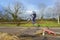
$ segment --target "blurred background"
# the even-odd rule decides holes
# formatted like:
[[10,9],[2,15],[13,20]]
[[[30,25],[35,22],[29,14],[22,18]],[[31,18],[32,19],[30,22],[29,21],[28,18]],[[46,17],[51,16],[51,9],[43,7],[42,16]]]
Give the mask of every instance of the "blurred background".
[[37,15],[36,20],[36,27],[39,23],[40,26],[48,26],[55,27],[59,27],[60,25],[59,20],[60,22],[60,0],[0,0],[0,26],[12,26],[12,27],[17,25],[18,26],[24,26],[28,27],[31,26],[29,27],[33,26],[33,25],[30,19],[31,19],[32,10],[33,11],[35,11]]

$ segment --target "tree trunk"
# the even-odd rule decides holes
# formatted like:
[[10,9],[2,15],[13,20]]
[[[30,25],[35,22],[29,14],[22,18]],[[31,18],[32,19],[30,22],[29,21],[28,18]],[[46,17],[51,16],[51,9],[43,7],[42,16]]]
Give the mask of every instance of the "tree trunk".
[[59,23],[59,15],[58,17],[58,25]]

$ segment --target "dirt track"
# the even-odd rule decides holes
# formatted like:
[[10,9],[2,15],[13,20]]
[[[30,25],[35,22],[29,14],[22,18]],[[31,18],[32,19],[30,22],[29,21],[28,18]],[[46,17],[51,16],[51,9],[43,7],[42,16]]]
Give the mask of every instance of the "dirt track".
[[[5,27],[0,27],[0,32],[4,32],[16,34],[16,33],[20,34],[18,33],[26,33],[31,34],[41,29],[42,28],[34,27],[29,27],[31,28],[23,27],[17,27],[13,28]],[[55,32],[59,32],[60,34],[60,28],[51,28],[49,29]]]
[[[21,34],[25,34],[34,35],[35,32],[39,30],[41,29],[37,27],[28,28],[24,27],[26,28],[22,27],[18,27],[12,28],[8,28],[4,27],[6,28],[2,27],[4,28],[0,28],[0,32],[5,32],[15,34],[20,35]],[[43,40],[44,37],[40,36],[36,36],[38,37],[21,37],[20,36],[21,40]],[[46,40],[60,40],[60,37],[52,36],[54,37],[51,36],[46,38],[48,39]],[[60,28],[50,28],[51,30],[55,32],[59,32],[60,34]]]

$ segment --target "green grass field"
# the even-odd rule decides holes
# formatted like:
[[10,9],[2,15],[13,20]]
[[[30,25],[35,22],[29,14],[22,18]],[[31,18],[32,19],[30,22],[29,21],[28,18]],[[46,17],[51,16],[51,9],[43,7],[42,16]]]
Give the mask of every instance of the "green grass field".
[[[39,24],[41,27],[47,27],[45,26],[52,27],[60,27],[60,24],[57,23],[57,21],[45,21],[41,20],[43,21],[36,21],[36,24],[34,26],[31,21],[29,22],[24,21],[27,23],[21,24],[20,23],[19,27],[31,27],[36,26],[36,28]],[[1,26],[10,27],[18,27],[16,25],[18,24],[0,24],[0,28]]]
[[[33,26],[37,26],[40,25],[42,27],[47,27],[45,26],[52,27],[60,27],[60,23],[59,25],[56,21],[37,21],[35,25]],[[28,24],[23,24],[19,26],[24,26],[27,27],[25,26],[31,27],[34,25],[31,23],[26,23]]]

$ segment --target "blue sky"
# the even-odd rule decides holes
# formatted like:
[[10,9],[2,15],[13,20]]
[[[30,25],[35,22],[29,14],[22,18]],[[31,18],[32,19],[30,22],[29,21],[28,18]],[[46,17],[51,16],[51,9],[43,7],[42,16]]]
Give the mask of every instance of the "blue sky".
[[[0,0],[0,10],[1,10],[1,6],[7,6],[10,3],[12,7],[15,1],[21,2],[24,6],[28,12],[27,13],[30,13],[31,11],[34,11],[34,10],[39,10],[39,5],[41,3],[45,4],[47,6],[47,9],[48,7],[53,7],[56,1],[56,0]],[[24,15],[20,15],[24,17],[26,16],[26,17],[29,17],[29,14],[26,15],[25,13]],[[37,12],[38,16],[41,16],[41,14],[38,14],[38,12]],[[32,10],[30,11],[30,10]]]
[[13,4],[15,1],[19,1],[19,2],[23,3],[23,4],[27,10],[39,10],[38,5],[40,4],[38,3],[43,3],[47,6],[53,6],[56,0],[0,0],[0,5],[7,6],[10,2],[13,6]]

